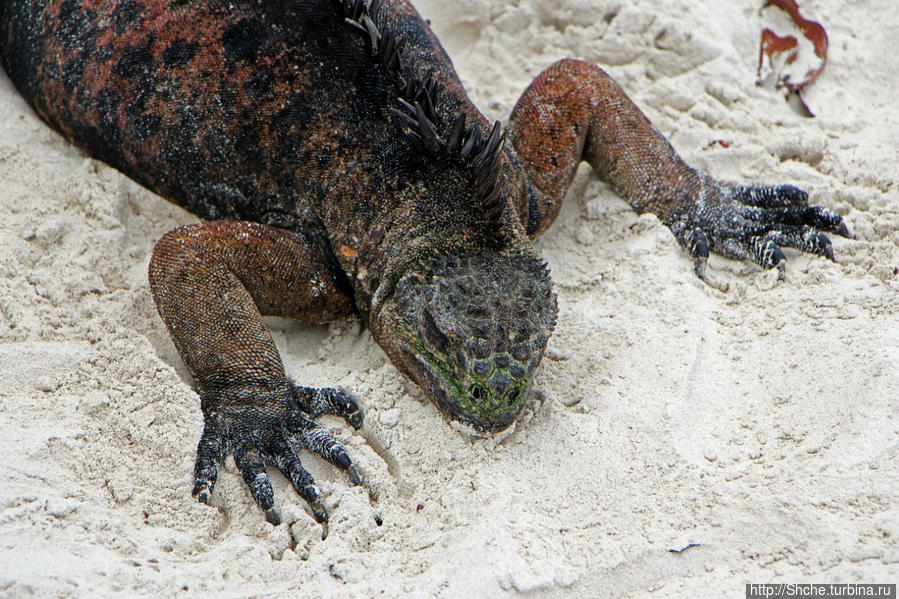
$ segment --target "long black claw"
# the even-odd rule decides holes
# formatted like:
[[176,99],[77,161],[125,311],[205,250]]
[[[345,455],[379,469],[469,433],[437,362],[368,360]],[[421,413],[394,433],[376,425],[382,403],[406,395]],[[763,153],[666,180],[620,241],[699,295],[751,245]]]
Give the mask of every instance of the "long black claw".
[[322,503],[320,493],[318,489],[315,485],[309,485],[302,489],[297,489],[298,493],[300,494],[310,507],[314,519],[320,524],[328,523],[329,515],[326,509]]
[[694,274],[701,280],[708,285],[725,293],[729,287],[725,284],[720,282],[709,276],[707,266],[711,248],[711,244],[707,234],[703,229],[699,228],[688,229],[687,227],[677,226],[675,234],[678,240],[681,244],[689,253],[693,259],[693,264]]
[[[834,254],[831,240],[825,235],[810,227],[783,226],[780,230],[770,232],[760,237],[779,246],[796,248],[804,252],[825,257],[833,261]],[[757,232],[764,229],[756,227],[750,231]]]
[[353,465],[349,464],[346,468],[347,473],[353,485],[359,486],[363,485],[363,480]]
[[786,259],[785,254],[772,238],[768,237],[761,238],[757,237],[752,240],[753,251],[752,255],[757,264],[766,269],[777,267],[783,272],[783,265]]
[[842,235],[846,237],[851,236],[841,216],[829,209],[819,206],[812,206],[807,209],[809,212],[809,222],[804,223],[813,227]]
[[299,459],[291,448],[286,445],[277,449],[276,455],[271,456],[271,460],[290,481],[297,492],[308,503],[317,522],[322,523],[328,521],[328,515],[320,499],[321,495],[312,476],[302,465]]
[[217,462],[220,458],[220,449],[221,445],[218,435],[213,431],[211,426],[207,425],[199,442],[194,472],[195,481],[192,494],[200,502],[208,505],[212,491],[216,482],[218,473]]
[[313,513],[313,516],[318,523],[322,524],[327,523],[329,519],[329,515],[321,501],[320,497],[320,493],[315,485],[310,485],[303,489],[300,493],[309,505]]
[[775,186],[777,196],[786,204],[796,206],[803,206],[808,205],[808,200],[809,196],[807,192],[799,188],[789,184]]
[[694,259],[694,273],[698,278],[702,280],[706,280],[707,276],[707,268],[708,258],[704,258],[700,257]]
[[753,207],[745,208],[742,212],[743,216],[772,230],[778,229],[787,226],[799,227],[806,226],[839,234],[846,237],[851,237],[849,231],[840,215],[822,206],[810,206],[806,207],[796,207],[761,209]]
[[710,254],[710,243],[707,235],[702,229],[696,228],[688,235],[685,241],[686,248],[695,259],[707,259]]
[[833,261],[833,253],[832,242],[826,235],[819,233],[813,229],[807,229],[803,236],[803,243],[801,247],[802,250],[816,255],[822,255]]
[[274,508],[267,510],[265,516],[267,521],[274,526],[278,526],[281,522],[281,518]]
[[841,221],[836,229],[831,231],[841,236],[846,238],[855,239],[855,237],[850,231],[847,226],[845,222],[841,220]]
[[363,413],[358,408],[355,412],[348,414],[344,417],[346,422],[352,426],[356,430],[361,429],[363,422]]
[[252,495],[257,504],[266,514],[274,507],[274,493],[260,453],[256,448],[248,449],[244,447],[239,447],[234,450],[235,460]]
[[295,398],[301,410],[314,417],[324,414],[335,415],[342,417],[357,430],[361,428],[363,421],[363,413],[355,399],[352,395],[340,389],[328,388],[320,389],[296,386],[295,391]]
[[703,281],[707,281],[707,266],[710,249],[708,237],[702,229],[696,228],[689,232],[682,239],[682,244],[694,259],[694,272],[697,277]]
[[201,485],[200,481],[197,481],[192,491],[192,495],[201,503],[206,505],[210,505],[210,500],[212,489],[212,485]]
[[744,204],[761,208],[775,208],[804,207],[808,205],[808,193],[797,187],[787,184],[772,186],[741,186],[734,188],[733,198]]
[[361,484],[361,478],[352,466],[352,461],[342,444],[323,428],[310,420],[300,415],[295,415],[289,419],[285,426],[288,431],[309,450],[317,454],[335,466],[347,471],[354,484]]

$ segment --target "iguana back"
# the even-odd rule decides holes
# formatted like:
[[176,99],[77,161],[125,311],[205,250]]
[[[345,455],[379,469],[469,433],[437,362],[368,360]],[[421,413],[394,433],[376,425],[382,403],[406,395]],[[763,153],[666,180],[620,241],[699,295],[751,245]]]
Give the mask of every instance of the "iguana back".
[[[334,12],[328,0],[210,2],[110,0],[104,2],[9,0],[0,9],[0,46],[9,75],[40,116],[62,134],[94,156],[205,219],[228,218],[267,222],[284,226],[348,229],[347,220],[368,224],[396,211],[402,197],[396,190],[421,182],[420,156],[388,109],[396,105],[396,86],[350,28]],[[470,122],[484,122],[463,93],[447,56],[410,5],[399,1],[385,19],[405,42],[411,69],[438,82],[442,94],[437,110],[444,115],[470,114]]]

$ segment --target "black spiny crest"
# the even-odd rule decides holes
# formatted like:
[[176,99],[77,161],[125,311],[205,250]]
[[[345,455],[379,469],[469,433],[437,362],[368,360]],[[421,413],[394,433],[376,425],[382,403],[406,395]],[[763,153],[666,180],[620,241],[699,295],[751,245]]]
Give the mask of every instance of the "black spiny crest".
[[497,225],[504,208],[499,181],[502,148],[505,136],[500,121],[496,121],[489,136],[484,140],[477,125],[466,127],[465,114],[459,115],[448,128],[442,128],[441,120],[435,109],[438,85],[432,76],[423,82],[411,75],[402,63],[402,53],[405,43],[384,25],[377,22],[382,0],[330,0],[338,16],[342,16],[347,24],[360,33],[372,58],[380,62],[394,80],[398,94],[398,107],[389,108],[391,112],[401,118],[408,128],[406,133],[418,149],[438,159],[460,159],[472,168],[472,182],[487,217]]

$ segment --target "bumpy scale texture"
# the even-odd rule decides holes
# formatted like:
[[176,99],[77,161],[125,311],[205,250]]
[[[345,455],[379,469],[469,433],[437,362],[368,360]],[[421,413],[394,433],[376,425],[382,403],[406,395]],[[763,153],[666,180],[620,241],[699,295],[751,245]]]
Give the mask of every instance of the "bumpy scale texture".
[[519,415],[558,311],[546,266],[535,254],[530,242],[554,221],[579,162],[588,161],[638,212],[655,212],[695,260],[695,274],[707,280],[706,263],[710,251],[783,269],[783,245],[833,258],[831,243],[821,231],[850,234],[838,214],[808,203],[808,194],[790,185],[767,187],[727,186],[688,166],[617,85],[597,66],[568,58],[549,67],[523,92],[506,129],[488,124],[465,93],[447,55],[428,26],[406,0],[209,0],[4,0],[0,2],[0,51],[7,72],[22,94],[48,124],[89,153],[208,221],[170,231],[155,247],[149,273],[153,298],[200,394],[205,426],[197,452],[194,495],[208,503],[222,458],[232,453],[254,498],[272,523],[278,520],[266,463],[282,470],[322,523],[328,518],[315,483],[300,461],[298,449],[311,449],[361,482],[345,449],[313,420],[321,414],[338,414],[358,429],[363,417],[355,400],[342,390],[301,387],[288,379],[262,315],[279,315],[316,322],[361,317],[396,366],[419,384],[445,415],[483,430],[503,430]]

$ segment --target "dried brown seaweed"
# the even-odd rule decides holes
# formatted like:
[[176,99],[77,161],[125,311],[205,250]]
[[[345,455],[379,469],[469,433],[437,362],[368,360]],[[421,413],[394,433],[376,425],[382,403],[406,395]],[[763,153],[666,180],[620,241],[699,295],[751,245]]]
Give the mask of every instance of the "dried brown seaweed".
[[827,59],[828,37],[824,27],[818,22],[806,19],[801,14],[795,0],[766,0],[764,8],[775,7],[787,14],[798,31],[811,44],[802,44],[793,32],[780,34],[767,26],[762,32],[758,73],[758,85],[787,90],[787,95],[798,98],[809,116],[813,116],[801,95],[803,90],[816,79],[823,69]]

